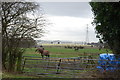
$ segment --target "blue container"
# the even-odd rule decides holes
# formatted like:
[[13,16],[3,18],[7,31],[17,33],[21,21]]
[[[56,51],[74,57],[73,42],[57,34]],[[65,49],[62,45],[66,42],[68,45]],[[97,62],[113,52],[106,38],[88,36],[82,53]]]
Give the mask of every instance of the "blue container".
[[[111,71],[118,70],[119,69],[120,71],[120,54],[119,56],[114,54],[108,53],[103,53],[99,55],[99,61],[98,62],[99,66],[97,66],[98,69],[103,72],[106,71]],[[116,56],[117,56],[117,57],[116,58]]]

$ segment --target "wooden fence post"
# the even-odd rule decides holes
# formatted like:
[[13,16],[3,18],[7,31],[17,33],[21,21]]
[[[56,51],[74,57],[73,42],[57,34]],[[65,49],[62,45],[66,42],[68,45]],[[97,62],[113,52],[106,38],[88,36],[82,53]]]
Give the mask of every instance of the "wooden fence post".
[[48,71],[49,63],[50,63],[50,59],[49,58],[45,61],[47,61],[46,64],[46,68],[45,66],[46,73]]
[[69,63],[69,58],[68,61]]
[[26,63],[26,59],[25,57],[23,64],[22,71],[23,71]]
[[60,59],[58,64],[57,67],[57,72],[55,73],[59,73],[61,63],[61,59]]
[[75,73],[76,63],[74,58],[73,61],[74,59],[73,64],[73,78],[75,78]]

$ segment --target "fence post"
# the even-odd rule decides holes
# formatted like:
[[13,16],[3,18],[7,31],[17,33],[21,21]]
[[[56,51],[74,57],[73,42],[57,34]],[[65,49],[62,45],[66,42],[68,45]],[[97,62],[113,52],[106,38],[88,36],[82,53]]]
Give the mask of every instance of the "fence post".
[[61,59],[60,59],[58,64],[57,67],[57,72],[55,73],[59,73],[61,63]]
[[49,58],[45,61],[47,61],[46,64],[46,68],[45,66],[46,73],[49,69],[47,68],[49,67],[50,59]]
[[26,59],[25,57],[23,64],[22,71],[23,71],[26,63]]
[[68,61],[69,63],[69,58]]
[[75,78],[75,69],[74,68],[76,68],[76,63],[74,58],[73,61],[74,59],[73,63],[73,78]]

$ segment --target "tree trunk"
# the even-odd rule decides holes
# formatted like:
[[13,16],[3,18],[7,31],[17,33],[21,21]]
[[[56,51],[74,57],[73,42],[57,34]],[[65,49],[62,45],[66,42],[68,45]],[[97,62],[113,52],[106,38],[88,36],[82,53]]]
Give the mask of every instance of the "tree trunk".
[[14,72],[15,68],[15,65],[16,61],[14,55],[10,53],[9,57],[9,61],[8,65],[9,63],[8,68],[9,73],[10,72]]
[[113,50],[112,50],[114,54],[120,54],[120,42],[118,40],[114,40],[114,45],[111,46],[113,46]]
[[21,72],[22,59],[22,53],[18,53],[17,63],[16,70],[17,72]]

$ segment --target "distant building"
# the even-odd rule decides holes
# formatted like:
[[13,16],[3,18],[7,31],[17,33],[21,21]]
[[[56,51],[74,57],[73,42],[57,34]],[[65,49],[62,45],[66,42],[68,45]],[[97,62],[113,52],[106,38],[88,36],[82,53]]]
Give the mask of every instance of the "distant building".
[[61,44],[61,41],[60,40],[57,40],[53,41],[53,44]]
[[80,41],[68,41],[56,40],[36,40],[36,41],[38,45],[45,44],[75,44],[76,45],[77,44],[84,45],[84,42]]

